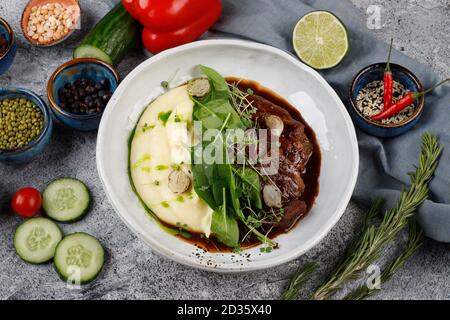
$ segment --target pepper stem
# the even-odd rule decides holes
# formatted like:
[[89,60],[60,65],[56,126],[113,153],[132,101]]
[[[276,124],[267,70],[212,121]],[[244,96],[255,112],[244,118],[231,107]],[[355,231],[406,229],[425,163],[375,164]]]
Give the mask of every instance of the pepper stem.
[[438,87],[445,83],[450,81],[450,78],[448,78],[438,83],[426,90],[421,92],[417,92],[413,94],[414,98],[416,99],[424,95],[425,95],[433,90]]
[[385,72],[391,72],[390,65],[391,56],[393,44],[393,38],[391,38],[390,46],[389,51],[387,62],[386,69],[385,67]]

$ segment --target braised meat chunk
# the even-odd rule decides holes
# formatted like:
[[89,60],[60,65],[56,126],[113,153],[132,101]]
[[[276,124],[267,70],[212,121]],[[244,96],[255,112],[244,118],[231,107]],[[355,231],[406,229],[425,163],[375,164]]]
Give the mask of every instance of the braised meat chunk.
[[[277,173],[270,176],[269,180],[263,182],[263,186],[270,183],[275,183],[276,187],[280,190],[282,197],[282,206],[284,209],[284,217],[274,227],[281,229],[290,229],[307,211],[307,204],[301,199],[306,187],[303,176],[306,172],[308,163],[314,151],[314,145],[307,136],[305,132],[305,127],[301,122],[294,119],[290,113],[285,109],[258,95],[252,95],[247,98],[257,110],[253,116],[253,120],[258,123],[261,128],[270,129],[278,135],[276,141],[279,147],[279,165]],[[267,124],[277,123],[276,118],[281,119],[283,125],[281,125],[282,130],[281,135],[271,128],[268,128]],[[268,155],[270,155],[271,146],[268,146]],[[275,139],[269,139],[269,143]],[[268,117],[272,118],[268,121]]]
[[300,200],[294,200],[292,201],[286,205],[284,215],[282,219],[276,226],[277,228],[287,230],[289,229],[296,224],[296,222],[306,214],[307,210],[307,206],[305,202]]

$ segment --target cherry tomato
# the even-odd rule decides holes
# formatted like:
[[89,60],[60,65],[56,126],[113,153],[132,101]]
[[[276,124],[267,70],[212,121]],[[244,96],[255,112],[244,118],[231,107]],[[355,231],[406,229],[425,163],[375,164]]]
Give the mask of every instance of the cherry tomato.
[[11,201],[11,206],[13,210],[16,214],[25,218],[29,218],[33,217],[38,214],[41,207],[42,201],[41,195],[39,191],[34,188],[27,187],[19,190],[15,193]]

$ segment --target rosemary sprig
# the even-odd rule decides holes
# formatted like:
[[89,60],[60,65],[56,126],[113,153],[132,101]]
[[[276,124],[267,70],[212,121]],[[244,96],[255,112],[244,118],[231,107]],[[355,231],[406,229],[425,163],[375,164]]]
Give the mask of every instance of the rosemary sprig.
[[[417,250],[421,246],[422,242],[423,235],[422,230],[418,224],[414,221],[410,221],[409,226],[409,232],[408,241],[405,248],[399,256],[386,266],[380,276],[380,284],[382,284],[390,280],[390,279],[395,273],[401,269],[401,268]],[[343,298],[346,300],[359,300],[364,299],[374,294],[378,289],[374,288],[370,288],[366,285],[362,285]]]
[[385,201],[383,198],[379,198],[375,199],[371,207],[367,213],[363,226],[362,230],[364,231],[365,230],[371,226],[374,218],[378,215],[379,215],[383,205],[384,205]]
[[387,211],[381,223],[378,227],[373,225],[366,228],[351,250],[324,284],[317,289],[311,298],[320,300],[327,299],[342,287],[344,283],[358,276],[359,273],[364,270],[373,262],[378,258],[384,246],[391,242],[396,236],[407,224],[408,218],[412,216],[417,208],[424,202],[428,195],[428,184],[432,177],[438,164],[438,160],[441,150],[436,137],[426,132],[422,137],[422,148],[419,160],[419,164],[414,173],[410,174],[411,185],[409,189],[403,189],[396,205],[393,209]]
[[[299,269],[295,275],[292,278],[285,292],[282,294],[281,299],[286,300],[293,300],[298,296],[298,292],[303,284],[307,279],[312,272],[317,269],[318,265],[314,263],[310,263],[305,266]],[[366,215],[362,228],[363,232],[371,225],[374,218],[379,214],[382,207],[384,203],[384,199],[378,197],[373,203]],[[357,241],[355,241],[350,248],[357,245]]]
[[299,269],[290,281],[287,290],[282,294],[281,299],[286,300],[293,300],[297,298],[299,291],[301,287],[309,278],[312,273],[317,269],[318,265],[315,263],[310,263]]

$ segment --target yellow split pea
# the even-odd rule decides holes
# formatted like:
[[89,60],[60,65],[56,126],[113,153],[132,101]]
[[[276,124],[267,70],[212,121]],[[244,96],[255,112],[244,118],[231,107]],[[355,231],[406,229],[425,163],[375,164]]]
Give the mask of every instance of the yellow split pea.
[[69,7],[65,7],[59,3],[49,3],[44,5],[32,7],[30,16],[27,24],[27,28],[26,32],[29,37],[40,44],[48,44],[61,39],[67,35],[76,23],[74,13]]

